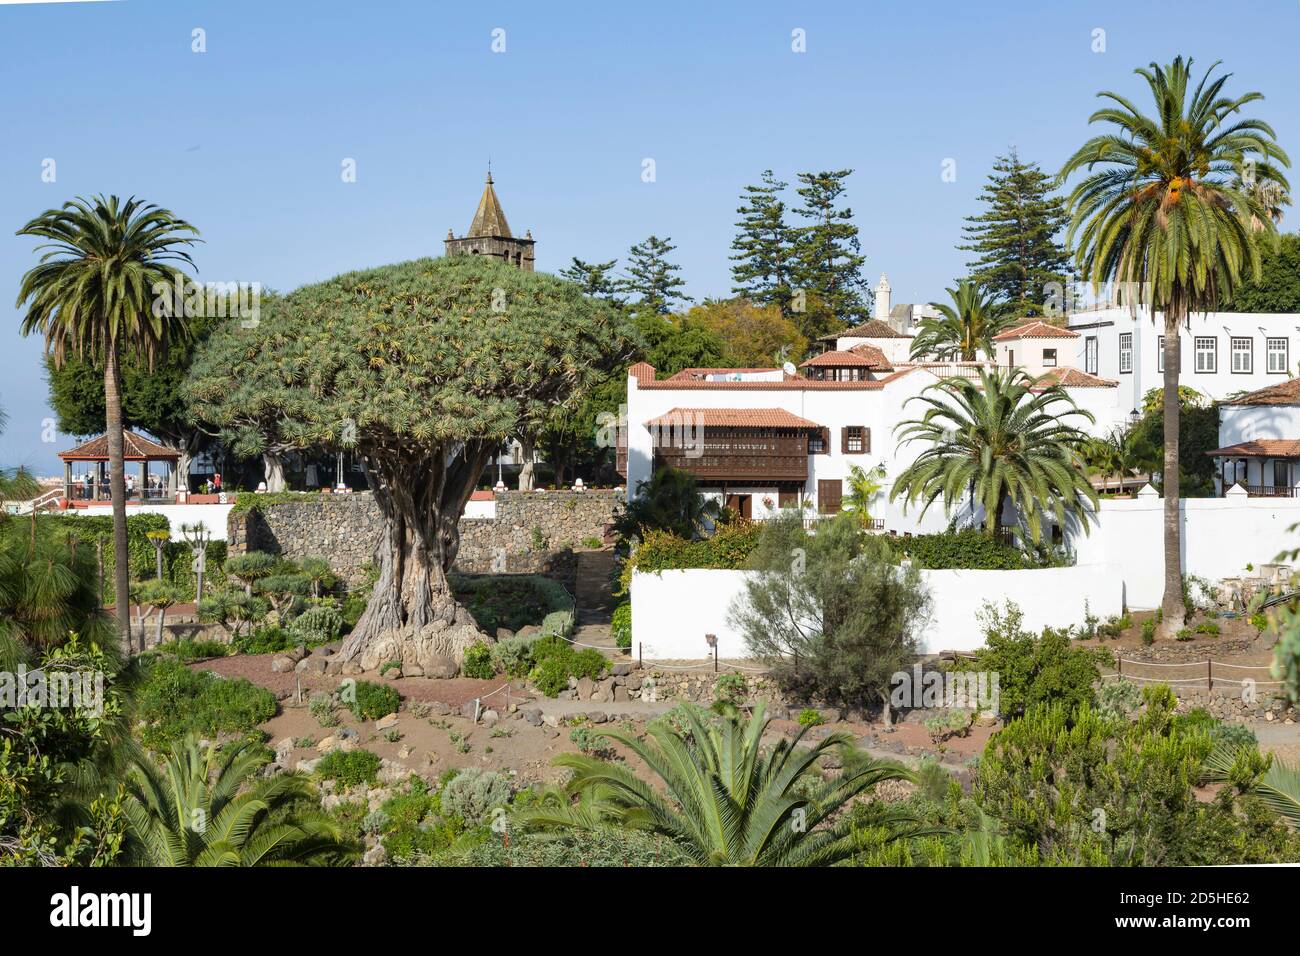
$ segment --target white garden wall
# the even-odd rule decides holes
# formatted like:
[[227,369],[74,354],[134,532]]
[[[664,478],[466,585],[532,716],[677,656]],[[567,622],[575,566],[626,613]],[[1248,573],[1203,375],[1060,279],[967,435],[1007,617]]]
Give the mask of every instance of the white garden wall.
[[[144,513],[158,513],[168,517],[173,540],[182,540],[181,525],[202,522],[210,533],[211,540],[225,541],[227,537],[227,519],[233,504],[146,504],[127,506],[127,516]],[[59,513],[71,515],[112,516],[111,505],[96,506],[70,509]]]
[[[970,651],[983,644],[977,618],[986,601],[1014,601],[1024,614],[1024,625],[1031,630],[1083,623],[1086,611],[1102,618],[1122,612],[1123,582],[1118,568],[1108,565],[1083,565],[1074,567],[1016,571],[947,570],[921,572],[931,595],[931,617],[920,636],[921,650],[927,654],[945,650]],[[748,656],[742,636],[726,623],[732,599],[741,594],[746,572],[719,570],[678,570],[653,573],[634,572],[631,586],[632,606],[633,655],[649,659],[699,659],[711,656],[705,634],[717,634],[719,656],[728,659]]]

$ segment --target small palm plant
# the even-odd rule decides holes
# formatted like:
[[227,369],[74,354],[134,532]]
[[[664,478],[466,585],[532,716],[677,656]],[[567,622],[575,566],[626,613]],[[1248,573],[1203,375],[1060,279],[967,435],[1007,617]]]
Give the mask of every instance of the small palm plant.
[[[699,866],[828,866],[846,859],[860,849],[849,819],[836,811],[877,784],[889,780],[912,780],[913,774],[901,765],[868,757],[855,749],[850,733],[831,733],[810,747],[799,746],[808,728],[801,728],[795,738],[764,749],[761,739],[770,722],[761,701],[747,720],[735,708],[721,707],[718,717],[688,705],[682,709],[680,730],[664,719],[650,723],[645,740],[620,731],[600,732],[634,752],[663,787],[641,779],[624,763],[580,754],[562,754],[554,763],[574,771],[566,790],[578,803],[545,806],[520,813],[515,821],[526,827],[547,829],[616,827],[654,832],[670,837]],[[816,768],[820,758],[838,750],[845,758],[842,775],[825,780]]]
[[975,361],[981,351],[988,357],[992,357],[994,336],[1008,327],[1013,319],[1008,304],[996,302],[996,293],[985,291],[976,280],[963,279],[953,288],[947,289],[952,304],[931,303],[939,312],[941,316],[922,320],[911,348],[912,359],[927,359]]
[[847,481],[849,492],[845,497],[844,502],[861,525],[865,528],[872,520],[869,510],[883,488],[884,466],[879,465],[871,469],[865,469],[858,465],[851,465]]
[[701,537],[721,515],[721,508],[716,500],[704,497],[700,492],[695,478],[687,472],[670,467],[663,467],[655,470],[650,479],[639,484],[636,495],[628,501],[625,511],[616,524],[619,534],[626,539],[641,535],[648,530],[664,530],[685,538]]
[[340,861],[354,850],[333,824],[320,812],[299,807],[312,799],[313,791],[306,779],[290,772],[256,780],[257,773],[270,757],[246,740],[202,749],[193,735],[175,744],[160,769],[146,755],[137,755],[127,781],[124,809],[130,828],[127,852],[145,866],[248,866],[293,864],[324,865]]
[[949,512],[965,496],[984,507],[986,529],[999,536],[1004,530],[1003,510],[1008,502],[1013,503],[1034,544],[1041,542],[1043,515],[1050,512],[1062,528],[1068,515],[1083,515],[1085,531],[1088,512],[1081,507],[1081,497],[1098,506],[1098,496],[1085,475],[1082,457],[1089,436],[1069,422],[1076,416],[1093,422],[1092,414],[1079,408],[1060,386],[1039,387],[1022,369],[996,370],[981,369],[979,381],[953,377],[936,383],[911,400],[928,406],[920,419],[900,423],[896,431],[903,445],[918,441],[925,449],[895,480],[890,499],[902,496],[907,503],[923,501],[922,514],[939,498]]

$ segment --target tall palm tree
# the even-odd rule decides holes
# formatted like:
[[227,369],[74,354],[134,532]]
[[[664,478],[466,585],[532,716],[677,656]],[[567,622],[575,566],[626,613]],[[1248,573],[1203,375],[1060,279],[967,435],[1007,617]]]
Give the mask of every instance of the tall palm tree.
[[69,354],[103,364],[115,555],[115,601],[120,633],[129,641],[129,576],[125,502],[121,384],[121,360],[124,353],[133,354],[151,364],[165,352],[168,342],[188,337],[188,329],[171,293],[188,279],[177,265],[194,266],[184,247],[198,242],[196,229],[167,210],[136,199],[99,196],[90,199],[78,198],[31,220],[17,234],[44,238],[39,264],[23,275],[17,305],[27,309],[20,328],[24,337],[39,331],[56,367],[61,367]]
[[312,797],[313,790],[305,778],[291,772],[255,780],[269,758],[248,740],[201,748],[193,735],[175,744],[160,769],[148,756],[138,754],[126,785],[125,814],[129,824],[128,857],[150,866],[251,866],[283,864],[327,864],[339,861],[353,849],[325,815],[293,806]]
[[1059,384],[1040,388],[1022,369],[996,370],[981,369],[979,381],[957,377],[936,382],[911,400],[927,406],[921,418],[900,423],[895,430],[903,445],[919,441],[925,449],[896,479],[891,490],[891,500],[902,495],[907,503],[923,500],[922,514],[940,497],[948,512],[966,495],[983,505],[987,530],[1002,534],[1004,504],[1013,503],[1034,544],[1041,542],[1042,516],[1049,511],[1062,528],[1068,515],[1081,515],[1085,531],[1089,513],[1080,507],[1080,496],[1097,506],[1098,496],[1086,476],[1081,459],[1089,437],[1069,421],[1076,416],[1092,422],[1092,414],[1079,408]]
[[[833,732],[809,747],[800,746],[806,727],[792,741],[783,739],[769,749],[760,745],[769,723],[761,701],[747,720],[733,708],[724,708],[722,716],[711,719],[692,705],[682,708],[680,730],[664,719],[650,723],[645,740],[619,731],[600,732],[634,752],[663,786],[642,780],[625,763],[579,754],[562,754],[553,762],[574,771],[566,790],[581,799],[576,806],[546,806],[519,814],[515,821],[526,827],[596,829],[605,825],[649,831],[672,837],[698,866],[824,866],[846,859],[859,849],[848,814],[836,814],[845,804],[883,780],[913,780],[913,774],[901,765],[868,757],[854,749],[852,734]],[[843,774],[824,780],[816,768],[820,757],[837,750],[845,755]]]
[[1103,484],[1103,491],[1109,491],[1109,479],[1117,475],[1121,480],[1121,492],[1123,479],[1133,469],[1133,455],[1126,435],[1118,430],[1114,430],[1106,436],[1092,439],[1085,449],[1084,456],[1089,468],[1102,476]]
[[985,291],[975,279],[961,279],[955,288],[947,288],[952,304],[931,303],[940,313],[940,317],[923,319],[911,347],[912,359],[930,358],[948,360],[975,361],[981,351],[990,358],[993,353],[992,338],[1011,324],[1012,315],[1008,305],[995,301],[993,293]]
[[1277,229],[1257,193],[1239,188],[1248,171],[1255,183],[1273,182],[1290,189],[1279,167],[1290,165],[1270,126],[1262,120],[1236,117],[1247,104],[1264,97],[1256,91],[1233,98],[1222,93],[1230,74],[1213,77],[1217,62],[1196,82],[1191,74],[1192,61],[1178,57],[1169,65],[1136,70],[1150,88],[1155,113],[1148,117],[1126,97],[1106,90],[1097,95],[1113,102],[1093,113],[1088,122],[1106,123],[1110,129],[1091,138],[1064,164],[1059,178],[1087,170],[1068,197],[1071,219],[1066,241],[1074,246],[1079,272],[1096,286],[1113,282],[1118,294],[1164,315],[1164,569],[1163,626],[1169,635],[1184,627],[1186,613],[1181,589],[1179,474],[1179,333],[1193,312],[1206,313],[1228,298],[1242,279],[1260,274],[1260,253],[1251,238],[1253,220],[1274,237]]

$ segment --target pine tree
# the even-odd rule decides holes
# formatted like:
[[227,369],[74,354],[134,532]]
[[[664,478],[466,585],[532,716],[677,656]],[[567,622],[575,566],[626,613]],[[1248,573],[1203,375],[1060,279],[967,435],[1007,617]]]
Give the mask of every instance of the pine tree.
[[768,169],[761,174],[760,184],[744,186],[741,206],[735,211],[743,217],[736,224],[739,231],[732,244],[732,259],[733,292],[759,305],[777,305],[785,319],[793,316],[790,282],[793,264],[792,232],[785,220],[786,205],[779,195],[789,186],[786,182],[776,180],[772,170]]
[[676,249],[669,238],[663,239],[651,234],[645,241],[632,247],[629,254],[628,275],[621,283],[622,290],[632,296],[632,303],[636,311],[662,315],[671,312],[675,301],[688,302],[694,301],[680,291],[685,284],[678,274],[681,267],[668,261],[666,256]]
[[851,169],[814,173],[799,173],[797,178],[803,185],[796,189],[804,204],[793,211],[810,223],[794,229],[795,288],[804,295],[810,307],[798,314],[801,332],[810,339],[868,318],[867,289],[861,271],[866,258],[860,252],[857,226],[852,223],[853,214],[850,208],[837,208],[836,204],[846,189],[844,181],[852,173]]
[[1062,287],[1071,280],[1070,256],[1057,237],[1069,222],[1063,197],[1051,195],[1051,180],[1033,163],[1023,163],[1014,149],[1006,156],[998,157],[980,198],[987,208],[978,215],[967,217],[963,232],[966,242],[957,248],[977,253],[978,258],[967,264],[973,278],[1020,314],[1044,314],[1044,303],[1053,298],[1049,283],[1059,283]]
[[621,302],[619,294],[619,282],[612,272],[618,260],[612,260],[600,263],[588,263],[574,256],[570,266],[559,271],[560,277],[578,284],[586,295],[615,302]]

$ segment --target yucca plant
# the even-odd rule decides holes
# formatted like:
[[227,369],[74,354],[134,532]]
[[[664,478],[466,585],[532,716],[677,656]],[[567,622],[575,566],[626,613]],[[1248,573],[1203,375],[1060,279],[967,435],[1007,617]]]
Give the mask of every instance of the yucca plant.
[[265,750],[245,740],[202,748],[193,735],[175,744],[160,768],[145,754],[137,754],[126,785],[125,813],[130,826],[127,853],[143,866],[203,866],[322,865],[338,862],[354,849],[331,822],[318,811],[299,808],[296,803],[312,799],[314,790],[305,778],[292,772],[261,779],[257,774],[270,758]]
[[[648,725],[646,740],[617,730],[600,733],[632,750],[663,787],[642,779],[625,763],[579,754],[562,754],[553,762],[574,772],[565,789],[577,804],[553,804],[518,814],[515,821],[526,828],[597,828],[611,826],[655,832],[671,838],[699,866],[830,866],[851,857],[861,846],[847,815],[836,813],[851,800],[886,780],[911,780],[914,775],[900,764],[874,759],[856,750],[850,733],[833,733],[806,747],[800,744],[808,729],[802,727],[793,740],[782,739],[771,747],[762,747],[762,738],[770,722],[761,701],[746,720],[733,708],[722,707],[715,717],[689,705],[680,709],[680,729],[664,718]],[[840,753],[845,767],[840,776],[824,780],[816,765],[819,760],[830,753]]]
[[1077,407],[1061,386],[1039,387],[1022,369],[996,370],[981,369],[979,381],[953,377],[936,383],[911,400],[927,406],[921,418],[900,423],[896,430],[903,445],[919,441],[925,450],[894,480],[890,500],[902,496],[908,504],[923,501],[922,514],[938,499],[949,512],[964,496],[984,507],[986,529],[995,534],[1003,533],[1003,510],[1008,501],[1014,505],[1034,544],[1040,543],[1043,515],[1050,512],[1061,527],[1069,515],[1081,515],[1086,530],[1087,513],[1080,505],[1081,497],[1096,506],[1099,498],[1085,475],[1081,457],[1089,439],[1070,419],[1094,420],[1092,414]]

